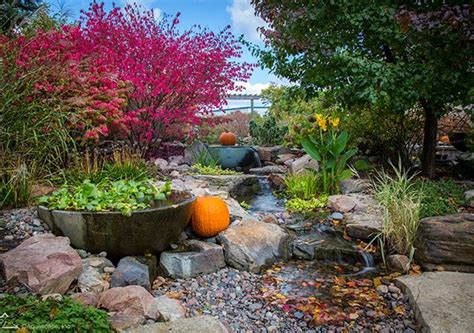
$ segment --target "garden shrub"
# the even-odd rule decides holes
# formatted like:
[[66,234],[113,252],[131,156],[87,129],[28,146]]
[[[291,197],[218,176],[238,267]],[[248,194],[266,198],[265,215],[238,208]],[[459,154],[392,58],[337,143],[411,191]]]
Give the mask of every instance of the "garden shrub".
[[179,15],[170,21],[166,16],[157,23],[151,11],[145,11],[138,6],[127,5],[123,10],[115,6],[106,13],[103,3],[94,2],[76,25],[46,25],[50,30],[40,28],[36,31],[20,32],[12,36],[0,35],[0,120],[0,150],[8,159],[15,151],[28,162],[34,161],[43,174],[57,170],[67,164],[68,153],[83,145],[95,144],[104,139],[126,139],[135,146],[146,147],[152,143],[181,137],[202,121],[202,116],[224,105],[226,91],[241,89],[235,82],[248,80],[253,65],[234,61],[241,56],[241,48],[228,27],[218,33],[196,27],[186,31],[178,30]]
[[423,120],[418,111],[409,110],[404,113],[398,113],[379,107],[374,107],[370,108],[359,108],[347,113],[344,117],[343,128],[347,130],[351,137],[350,145],[356,147],[364,154],[368,156],[376,156],[382,161],[397,161],[400,157],[405,167],[411,167],[414,161],[412,157],[418,157],[417,144],[421,143],[422,139],[422,132]]
[[107,13],[104,8],[104,4],[93,3],[88,11],[83,14],[80,25],[85,41],[84,48],[94,50],[93,56],[101,60],[109,69],[117,72],[120,79],[130,82],[132,87],[121,123],[126,126],[126,137],[134,144],[145,145],[162,140],[180,138],[195,125],[201,123],[201,116],[223,106],[225,102],[224,95],[230,90],[238,90],[237,81],[246,81],[249,77],[253,65],[233,61],[241,56],[241,48],[228,27],[218,33],[196,27],[186,31],[179,31],[179,13],[172,21],[165,17],[156,22],[152,11],[145,11],[138,6],[127,5],[123,10],[115,6]]
[[0,306],[1,312],[7,315],[0,320],[3,327],[11,326],[20,328],[16,332],[96,332],[100,333],[111,332],[111,327],[107,319],[107,312],[91,307],[82,305],[68,297],[64,297],[61,301],[50,298],[44,301],[32,296],[22,297],[17,297],[9,295],[5,295],[0,300]]
[[451,180],[439,180],[435,181],[425,180],[417,180],[415,183],[418,188],[422,189],[423,193],[420,210],[420,218],[423,218],[433,216],[441,216],[458,213],[460,207],[465,204],[464,193],[467,189]]
[[277,122],[274,116],[270,114],[266,114],[262,116],[258,115],[251,119],[249,123],[249,131],[255,143],[259,145],[276,145],[283,144],[285,135],[287,134],[288,128],[287,126],[280,126]]

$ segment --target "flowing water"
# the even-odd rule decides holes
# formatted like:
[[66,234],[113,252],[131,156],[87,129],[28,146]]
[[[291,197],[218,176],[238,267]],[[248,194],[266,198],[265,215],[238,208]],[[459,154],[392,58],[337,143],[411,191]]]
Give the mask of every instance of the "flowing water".
[[284,211],[284,202],[282,199],[278,199],[273,193],[271,181],[266,177],[259,177],[260,190],[248,203],[250,207],[248,210],[251,213],[278,213]]
[[[356,248],[354,244],[343,238],[342,231],[334,227],[330,220],[327,213],[323,212],[309,220],[303,220],[291,225],[285,225],[295,232],[296,238],[292,244],[292,250],[296,258],[301,259],[320,261],[357,264],[354,269],[343,273],[344,276],[362,276],[375,270],[372,255],[365,251]],[[278,215],[285,211],[284,204],[284,199],[277,198],[274,194],[271,181],[266,177],[259,177],[260,190],[248,203],[250,207],[248,210],[251,214],[266,214],[270,213]]]

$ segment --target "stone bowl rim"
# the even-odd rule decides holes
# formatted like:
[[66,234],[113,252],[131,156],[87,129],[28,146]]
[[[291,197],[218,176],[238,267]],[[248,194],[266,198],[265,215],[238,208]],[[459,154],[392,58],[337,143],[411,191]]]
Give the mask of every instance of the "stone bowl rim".
[[[173,191],[174,194],[186,194],[190,197],[178,203],[164,206],[160,207],[149,208],[137,210],[133,210],[130,217],[136,214],[140,214],[152,212],[161,211],[167,210],[171,208],[175,209],[192,203],[196,200],[196,196],[193,193],[184,191]],[[83,214],[104,215],[124,215],[119,211],[102,211],[98,212],[83,210],[68,210],[50,209],[46,206],[42,205],[37,205],[37,208],[46,210],[50,212],[62,212]]]

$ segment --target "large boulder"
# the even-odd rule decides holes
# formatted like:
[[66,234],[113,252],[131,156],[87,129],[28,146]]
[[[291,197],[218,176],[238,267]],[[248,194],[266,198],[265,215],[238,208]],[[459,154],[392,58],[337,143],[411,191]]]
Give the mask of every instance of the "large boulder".
[[355,199],[356,205],[350,213],[345,213],[345,223],[346,221],[345,229],[347,234],[351,237],[364,240],[372,240],[382,229],[384,214],[382,208],[378,203],[371,195],[359,194],[352,194],[348,196]]
[[120,287],[112,288],[101,293],[98,303],[98,307],[106,309],[111,312],[115,312],[123,315],[138,316],[155,320],[160,316],[156,302],[154,298],[147,290],[140,286],[127,286],[125,287]]
[[296,159],[286,161],[285,164],[289,169],[290,173],[294,174],[298,174],[306,170],[319,170],[319,165],[317,161],[312,158],[307,154],[306,154],[301,157]]
[[420,326],[420,332],[442,333],[447,332],[472,332],[474,313],[474,275],[469,273],[449,272],[428,272],[418,275],[407,275],[399,277],[396,281],[398,286],[408,295],[410,302],[414,308],[417,321]]
[[245,221],[241,223],[231,227],[219,234],[219,238],[224,248],[224,252],[227,263],[233,267],[242,270],[257,272],[262,268],[270,265],[279,258],[288,256],[288,244],[289,236],[279,225],[255,221]]
[[225,263],[222,246],[206,242],[195,240],[189,240],[184,242],[183,243],[183,248],[176,251],[166,251],[161,254],[160,259],[160,266],[165,273],[167,275],[174,278],[187,278],[202,274],[212,273],[226,266]]
[[82,264],[80,256],[70,245],[69,239],[65,237],[56,237],[51,234],[40,234],[32,237],[26,240],[14,249],[6,253],[0,255],[0,265],[3,266],[4,278],[7,284],[19,284],[23,283],[29,286],[34,293],[42,295],[57,293],[64,294],[74,280],[78,278],[82,271]]
[[452,215],[432,217],[421,219],[418,231],[418,236],[415,245],[416,250],[415,255],[416,260],[426,269],[434,269],[441,267],[446,270],[452,270],[470,272],[474,272],[474,214],[462,213]]
[[187,333],[191,332],[202,333],[229,333],[227,329],[218,319],[211,316],[204,315],[190,318],[183,318],[173,321],[162,323],[157,323],[145,325],[129,330],[128,333],[141,333],[145,332],[150,333],[166,333],[170,332],[177,333]]

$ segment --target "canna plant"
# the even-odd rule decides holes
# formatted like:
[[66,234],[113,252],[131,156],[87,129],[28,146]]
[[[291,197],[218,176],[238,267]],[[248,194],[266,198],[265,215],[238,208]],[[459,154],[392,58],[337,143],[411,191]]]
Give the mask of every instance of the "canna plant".
[[357,151],[355,148],[348,149],[347,145],[349,138],[347,131],[339,131],[340,118],[333,115],[326,116],[319,113],[307,119],[313,124],[310,129],[306,131],[306,135],[301,142],[304,150],[314,159],[319,162],[321,170],[321,177],[323,188],[323,192],[327,194],[334,194],[338,192],[340,182],[352,176],[352,172],[347,166],[349,159],[355,155]]

